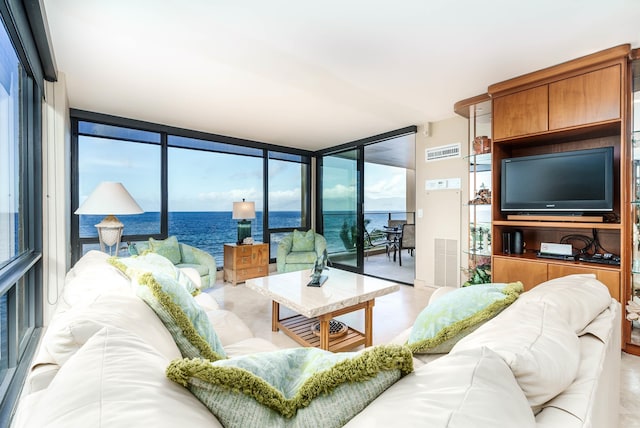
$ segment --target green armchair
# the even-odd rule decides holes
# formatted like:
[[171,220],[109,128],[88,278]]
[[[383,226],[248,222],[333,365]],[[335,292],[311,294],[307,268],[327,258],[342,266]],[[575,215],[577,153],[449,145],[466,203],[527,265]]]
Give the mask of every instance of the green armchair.
[[284,237],[280,242],[277,249],[276,262],[277,272],[288,272],[314,268],[317,259],[326,249],[326,240],[322,235],[315,233],[312,229],[304,233],[294,229],[294,232]]
[[176,236],[172,236],[164,240],[157,240],[150,238],[148,242],[134,243],[129,245],[129,253],[132,255],[140,254],[147,250],[151,250],[169,259],[177,268],[190,268],[197,271],[201,280],[201,287],[205,289],[213,286],[216,280],[216,273],[217,267],[215,258],[211,254],[192,246],[178,242]]

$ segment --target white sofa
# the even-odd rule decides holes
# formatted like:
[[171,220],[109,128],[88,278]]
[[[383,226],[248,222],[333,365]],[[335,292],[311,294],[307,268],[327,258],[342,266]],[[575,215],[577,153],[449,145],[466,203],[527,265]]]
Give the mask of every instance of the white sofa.
[[[426,426],[433,427],[618,427],[621,306],[609,297],[606,287],[590,276],[574,275],[543,284],[526,293],[507,309],[456,344],[449,354],[417,355],[414,361],[415,371],[396,382],[349,422],[348,427]],[[68,274],[55,314],[41,342],[12,423],[13,428],[42,427],[128,427],[141,425],[159,427],[188,426],[192,428],[222,426],[213,414],[188,390],[166,378],[165,370],[170,360],[182,357],[171,336],[153,311],[132,292],[129,279],[107,262],[104,253],[90,252],[81,259]],[[229,357],[277,349],[272,343],[254,336],[242,321],[231,312],[221,309],[209,295],[203,293],[195,298],[207,313]],[[407,329],[394,342],[403,343],[409,335]]]

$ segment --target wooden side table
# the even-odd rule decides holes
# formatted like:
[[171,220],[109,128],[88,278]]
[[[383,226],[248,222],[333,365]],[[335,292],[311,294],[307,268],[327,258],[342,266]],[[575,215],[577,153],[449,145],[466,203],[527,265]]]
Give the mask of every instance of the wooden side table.
[[229,244],[224,244],[224,282],[231,282],[234,286],[239,282],[243,282],[247,279],[260,277],[268,275],[269,256],[269,245],[266,243],[256,243],[247,245]]

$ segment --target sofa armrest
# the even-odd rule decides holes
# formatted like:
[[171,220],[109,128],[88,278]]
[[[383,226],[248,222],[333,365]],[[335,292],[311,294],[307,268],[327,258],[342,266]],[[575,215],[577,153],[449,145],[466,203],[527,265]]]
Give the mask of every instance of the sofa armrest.
[[199,249],[195,247],[185,244],[179,243],[182,256],[182,263],[197,264],[207,266],[209,269],[209,273],[213,279],[215,278],[217,267],[216,261],[214,256],[205,251]]
[[286,257],[291,251],[293,243],[293,234],[288,234],[282,238],[282,239],[279,243],[277,250],[276,258],[276,262],[277,272],[285,272]]

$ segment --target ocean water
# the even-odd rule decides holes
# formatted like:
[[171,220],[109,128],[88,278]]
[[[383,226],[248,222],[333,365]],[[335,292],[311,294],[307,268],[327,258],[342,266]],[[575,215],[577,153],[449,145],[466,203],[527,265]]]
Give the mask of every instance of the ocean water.
[[[223,266],[223,247],[225,243],[232,243],[237,241],[237,220],[232,220],[232,212],[169,212],[169,236],[175,235],[179,242],[194,246],[208,252],[214,256],[219,267]],[[333,254],[345,251],[345,246],[340,237],[340,232],[345,222],[349,225],[355,223],[355,217],[346,212],[331,212],[326,214],[324,220],[325,228],[323,234],[327,240],[328,254]],[[147,212],[139,215],[123,215],[118,217],[125,226],[124,233],[140,235],[160,233],[160,212]],[[300,226],[300,213],[292,211],[271,211],[269,219],[271,228],[294,228]],[[97,231],[94,225],[100,222],[104,216],[82,215],[80,219],[80,237],[97,237]],[[388,212],[376,212],[374,213],[365,213],[365,221],[369,220],[366,229],[370,232],[376,229],[381,230],[388,220]],[[256,212],[256,219],[251,221],[253,239],[257,242],[263,242],[262,212]],[[271,256],[274,257],[278,242],[286,233],[272,235],[271,244]]]

